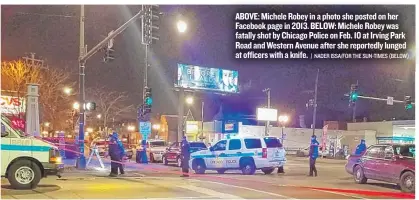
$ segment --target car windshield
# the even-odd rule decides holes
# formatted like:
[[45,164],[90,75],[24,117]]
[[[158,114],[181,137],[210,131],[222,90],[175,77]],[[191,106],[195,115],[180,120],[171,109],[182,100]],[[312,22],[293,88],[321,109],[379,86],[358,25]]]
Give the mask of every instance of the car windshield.
[[[2,123],[8,124],[7,125],[7,126],[12,127],[11,121],[6,116],[2,115],[1,116]],[[26,137],[27,135],[25,133],[18,129],[12,129],[16,131],[16,133],[18,133],[20,137]]]
[[153,141],[155,142],[150,142],[150,145],[154,147],[166,146],[166,143],[163,141]]
[[207,148],[205,144],[203,143],[190,143],[190,147],[193,148]]

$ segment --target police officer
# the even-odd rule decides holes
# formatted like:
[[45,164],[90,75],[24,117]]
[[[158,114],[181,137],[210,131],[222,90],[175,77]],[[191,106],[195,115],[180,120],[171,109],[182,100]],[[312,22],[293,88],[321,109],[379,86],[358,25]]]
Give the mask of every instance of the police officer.
[[309,150],[310,165],[310,169],[309,176],[313,176],[313,172],[314,172],[314,176],[317,176],[317,170],[315,166],[316,160],[318,156],[319,152],[319,143],[315,135],[314,134],[311,138],[310,151]]
[[111,158],[111,172],[109,176],[114,177],[118,175],[118,168],[120,172],[120,173],[124,175],[124,171],[122,163],[122,159],[125,153],[122,142],[119,140],[118,135],[115,131],[110,138],[109,147],[109,155]]
[[360,155],[366,151],[366,146],[364,138],[363,140],[362,138],[361,142],[357,147],[355,153],[355,155]]
[[189,169],[190,151],[190,145],[188,141],[187,141],[185,136],[183,136],[181,144],[181,158],[182,173],[181,177],[189,177]]

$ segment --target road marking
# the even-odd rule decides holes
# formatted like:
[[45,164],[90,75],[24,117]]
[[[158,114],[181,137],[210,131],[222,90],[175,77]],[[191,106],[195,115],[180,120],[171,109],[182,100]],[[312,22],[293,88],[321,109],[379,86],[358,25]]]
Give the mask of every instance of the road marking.
[[[227,184],[217,182],[209,181],[198,180],[198,181],[210,183],[217,184],[229,187],[233,187],[243,189],[252,191],[260,193],[269,194],[267,195],[275,196],[287,199],[296,199],[294,198],[278,194],[265,191],[255,189],[251,188],[250,188],[239,186]],[[195,180],[197,180],[196,178]]]
[[357,199],[370,200],[356,195],[350,195],[342,193],[330,191],[327,191],[315,189],[309,189],[315,191],[328,193],[333,194],[344,196],[353,198]]
[[208,195],[214,197],[216,197],[224,199],[243,199],[241,197],[229,194],[219,192],[209,189],[195,186],[191,185],[179,185],[181,186],[176,186],[178,187],[186,189],[191,191],[200,193]]

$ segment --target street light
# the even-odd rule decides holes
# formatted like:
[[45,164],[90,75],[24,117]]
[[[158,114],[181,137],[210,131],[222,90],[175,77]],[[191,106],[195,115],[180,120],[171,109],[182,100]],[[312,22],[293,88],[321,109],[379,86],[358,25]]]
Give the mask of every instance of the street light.
[[96,117],[99,119],[101,119],[101,114],[98,114]]
[[49,127],[50,125],[50,123],[49,122],[45,122],[44,125],[45,127]]
[[74,102],[76,103],[73,103],[73,108],[74,110],[78,110],[80,108],[80,104],[78,102]]
[[194,99],[192,98],[194,97],[187,97],[186,99],[186,103],[190,105],[193,104]]
[[282,133],[281,134],[282,145],[284,145],[284,137],[285,139],[284,130],[285,124],[289,121],[289,117],[285,115],[282,115],[278,117],[278,120],[282,127],[281,130]]
[[93,128],[87,128],[87,130],[86,128],[87,132],[92,133],[93,132]]
[[130,131],[135,131],[135,126],[129,126],[126,128]]
[[68,95],[70,95],[72,91],[72,88],[68,87],[65,87],[63,90],[64,93]]
[[160,124],[153,124],[152,128],[155,130],[159,130],[160,128]]
[[187,28],[187,25],[185,21],[181,20],[177,22],[177,26],[178,32],[182,33],[186,32]]

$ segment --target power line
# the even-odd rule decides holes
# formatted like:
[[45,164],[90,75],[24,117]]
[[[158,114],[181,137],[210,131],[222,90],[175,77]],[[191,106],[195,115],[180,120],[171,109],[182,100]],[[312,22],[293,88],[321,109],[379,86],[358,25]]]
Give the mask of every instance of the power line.
[[68,15],[52,14],[35,13],[34,13],[18,12],[17,13],[17,14],[26,15],[36,15],[40,16],[55,17],[73,18],[76,18],[76,16]]

